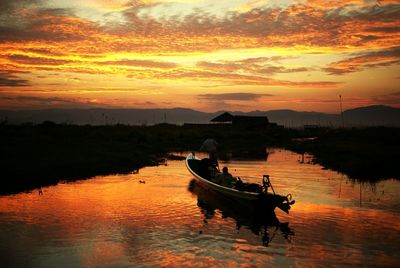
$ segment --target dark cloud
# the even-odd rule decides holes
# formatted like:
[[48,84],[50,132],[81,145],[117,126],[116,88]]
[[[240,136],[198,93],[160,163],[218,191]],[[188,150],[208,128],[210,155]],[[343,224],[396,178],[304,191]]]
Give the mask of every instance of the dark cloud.
[[[3,10],[0,14],[0,21],[2,22],[0,26],[0,43],[15,42],[38,41],[49,41],[60,42],[67,41],[67,42],[91,39],[92,36],[100,33],[100,29],[98,25],[89,21],[80,18],[74,15],[73,10],[60,8],[46,8],[40,5],[40,1],[15,1],[15,4],[11,5],[8,12]],[[38,2],[27,6],[23,2]]]
[[270,57],[260,57],[243,59],[238,61],[240,63],[263,63],[271,61],[274,62],[279,62],[283,60],[292,59],[297,58],[294,56],[272,56]]
[[37,6],[44,2],[42,1],[44,0],[17,0],[13,1],[7,0],[0,0],[0,16],[8,14],[13,13],[21,7],[28,7]]
[[252,101],[257,100],[265,96],[266,96],[270,97],[275,95],[268,94],[264,94],[246,93],[223,93],[221,94],[202,94],[198,95],[198,98],[201,99],[217,101],[240,100],[238,101]]
[[34,109],[59,108],[71,109],[80,108],[114,108],[133,107],[131,106],[140,107],[158,107],[159,103],[148,101],[133,100],[124,98],[104,99],[76,98],[67,98],[55,96],[47,97],[42,97],[34,95],[12,95],[10,94],[6,95],[2,94],[0,97],[0,102],[2,107],[6,109]]
[[315,70],[313,68],[305,67],[292,68],[288,68],[281,66],[263,66],[265,67],[261,67],[255,70],[258,73],[263,74],[267,74],[271,75],[277,73],[287,73],[306,72]]
[[233,62],[226,62],[220,63],[222,62],[215,62],[201,61],[197,63],[197,66],[208,70],[227,71],[236,71],[241,69],[245,66],[243,66],[241,64]]
[[373,97],[372,100],[373,101],[380,104],[384,104],[391,105],[400,106],[400,91],[396,91],[398,92],[389,93],[391,94],[380,95]]
[[22,108],[39,109],[55,107],[60,108],[85,108],[108,107],[113,107],[113,106],[100,102],[82,98],[79,99],[55,97],[41,97],[26,95],[0,95],[0,99],[2,106],[10,108]]
[[[206,14],[199,13],[185,16],[182,22],[169,23],[166,25],[174,25],[175,28],[189,36],[196,36],[196,33],[211,36],[243,36],[257,38],[257,45],[275,45],[286,46],[298,44],[317,46],[341,46],[356,43],[360,45],[368,43],[375,40],[365,37],[363,41],[358,38],[349,38],[363,32],[365,28],[370,28],[372,23],[375,27],[387,27],[387,23],[392,23],[399,20],[400,14],[400,5],[362,6],[350,8],[346,6],[333,7],[326,9],[306,4],[293,4],[284,9],[274,7],[270,8],[265,8],[253,9],[248,12],[232,12],[226,17],[222,19],[214,16],[205,17]],[[230,42],[228,38],[226,44]]]
[[336,20],[340,19],[341,20],[358,20],[369,21],[373,20],[378,21],[386,21],[397,20],[400,18],[398,17],[400,10],[400,5],[392,3],[391,4],[381,5],[367,5],[359,8],[355,8],[351,6],[341,6],[334,9],[330,11],[327,17],[328,19],[332,18]]
[[[24,79],[21,79],[14,75],[15,72],[9,71],[0,71],[0,87],[16,87],[27,86],[29,85],[29,81]],[[21,72],[17,72],[15,73],[19,73]]]
[[30,96],[0,96],[1,99],[10,100],[28,101],[39,102],[44,104],[55,103],[53,102],[62,103],[75,103],[75,101],[68,99],[56,97],[52,97],[46,98],[42,97]]
[[62,56],[66,55],[66,54],[59,51],[51,50],[52,49],[40,48],[21,48],[23,49],[19,49],[24,52],[37,54],[45,56]]
[[22,63],[20,64],[39,65],[60,65],[69,63],[74,62],[69,60],[52,59],[54,58],[38,57],[27,56],[25,55],[14,54],[7,57],[13,62]]
[[[368,46],[372,44],[376,47],[392,45],[397,42],[400,33],[398,25],[400,14],[400,4],[364,5],[355,5],[351,2],[343,2],[340,6],[322,4],[311,1],[303,3],[294,3],[285,8],[275,7],[253,9],[247,12],[228,12],[222,17],[199,10],[184,16],[167,16],[157,19],[140,11],[160,3],[148,4],[144,1],[132,1],[127,5],[133,7],[122,12],[127,22],[102,25],[77,17],[71,9],[49,9],[40,4],[41,1],[2,1],[1,5],[4,23],[0,27],[0,42],[43,41],[66,42],[86,41],[88,44],[79,44],[79,50],[83,50],[87,54],[108,51],[130,51],[141,52],[152,51],[173,52],[196,51],[211,51],[220,49],[280,46],[289,47],[296,45],[311,46],[335,46],[339,47],[352,46]],[[74,50],[68,46],[69,51]]]
[[368,27],[365,29],[367,32],[384,33],[399,33],[400,31],[400,26],[379,26],[375,27]]

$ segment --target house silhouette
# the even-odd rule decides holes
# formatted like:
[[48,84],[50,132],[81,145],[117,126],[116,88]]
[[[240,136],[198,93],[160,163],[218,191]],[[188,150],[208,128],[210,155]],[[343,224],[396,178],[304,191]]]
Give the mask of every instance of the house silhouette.
[[249,116],[237,115],[233,115],[228,112],[224,112],[224,113],[210,120],[212,123],[223,124],[231,124],[234,126],[243,126],[262,127],[267,126],[269,125],[269,121],[267,117],[268,116]]

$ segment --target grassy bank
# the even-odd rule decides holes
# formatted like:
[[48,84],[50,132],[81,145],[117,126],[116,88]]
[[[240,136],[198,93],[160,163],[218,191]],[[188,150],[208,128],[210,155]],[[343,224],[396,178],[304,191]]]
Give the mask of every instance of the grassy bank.
[[[146,166],[160,164],[169,152],[197,150],[206,137],[212,137],[219,141],[221,156],[229,152],[236,156],[257,157],[264,152],[266,147],[283,147],[300,152],[306,151],[315,155],[317,162],[329,168],[346,173],[355,178],[373,180],[393,177],[400,178],[400,170],[397,165],[400,158],[398,141],[400,137],[400,129],[376,128],[343,130],[327,129],[312,130],[312,132],[291,130],[280,128],[246,129],[237,129],[227,125],[211,126],[179,126],[163,124],[154,126],[126,126],[122,125],[104,126],[89,126],[59,125],[48,122],[38,125],[0,125],[0,166],[1,170],[0,193],[12,193],[52,184],[65,180],[71,180],[115,173],[125,173]],[[299,142],[299,138],[308,138],[315,137],[316,139]]]
[[168,152],[174,151],[197,150],[206,137],[213,137],[221,143],[220,149],[223,151],[229,148],[244,152],[250,148],[262,148],[273,145],[283,145],[291,139],[287,131],[276,129],[262,131],[254,130],[234,130],[228,126],[206,127],[187,127],[163,124],[149,127],[116,125],[110,126],[89,126],[61,125],[47,122],[39,125],[0,125],[0,166],[2,174],[0,181],[0,193],[12,193],[52,184],[65,180],[72,180],[99,175],[128,172],[145,166],[156,165],[163,161]]
[[288,148],[301,153],[306,152],[313,154],[315,158],[315,162],[323,166],[346,174],[351,178],[364,181],[376,181],[381,179],[394,178],[400,179],[400,141],[400,128],[370,127],[371,128],[353,129],[322,129],[315,133],[315,139],[292,143]]

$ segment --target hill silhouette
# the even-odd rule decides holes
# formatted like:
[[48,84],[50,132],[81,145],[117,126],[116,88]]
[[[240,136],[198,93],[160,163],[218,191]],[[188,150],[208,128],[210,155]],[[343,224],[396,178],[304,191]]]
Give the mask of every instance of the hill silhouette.
[[350,125],[358,126],[393,126],[400,127],[400,109],[391,107],[390,106],[376,105],[377,106],[372,106],[356,108],[355,109],[347,110],[343,113],[345,122],[345,125],[347,121]]
[[[0,121],[6,121],[11,124],[32,123],[36,124],[46,121],[51,121],[57,123],[61,123],[81,125],[111,125],[115,124],[138,125],[152,125],[162,123],[167,123],[180,125],[186,123],[192,123],[203,124],[208,123],[211,119],[226,111],[220,111],[212,113],[202,112],[185,108],[174,108],[172,109],[61,109],[27,110],[14,111],[8,110],[0,110]],[[332,114],[317,112],[312,112],[288,110],[272,110],[268,111],[251,111],[253,112],[227,111],[233,114],[239,115],[268,116],[270,122],[274,122],[287,127],[301,127],[305,125],[334,126],[341,126],[341,118],[340,114]],[[373,106],[361,107],[344,111],[343,113],[344,121],[346,126],[379,126],[400,127],[400,109],[388,106],[379,105]]]

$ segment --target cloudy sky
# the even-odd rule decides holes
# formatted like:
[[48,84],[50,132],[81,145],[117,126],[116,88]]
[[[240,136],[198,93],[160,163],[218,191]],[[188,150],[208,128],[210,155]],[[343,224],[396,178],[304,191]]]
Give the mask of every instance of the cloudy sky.
[[161,108],[184,107],[205,111],[215,111],[223,109],[248,111],[253,110],[290,109],[307,111],[339,112],[339,94],[345,109],[361,106],[380,104],[400,107],[400,0],[335,0],[329,1],[317,0],[277,1],[243,0],[219,1],[174,0],[69,0],[0,0],[0,109],[81,108],[103,107],[112,108]]

